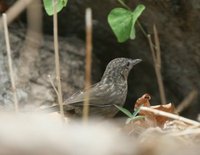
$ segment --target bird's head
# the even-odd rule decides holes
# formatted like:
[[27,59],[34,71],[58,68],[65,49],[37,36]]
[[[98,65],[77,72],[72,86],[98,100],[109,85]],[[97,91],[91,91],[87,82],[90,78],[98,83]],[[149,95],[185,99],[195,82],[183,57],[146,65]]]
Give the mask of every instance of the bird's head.
[[118,80],[118,79],[121,80],[127,80],[128,76],[128,75],[130,71],[133,67],[135,65],[142,61],[141,59],[137,59],[123,58],[116,58],[109,62],[109,64],[107,66],[103,76],[102,79],[106,79],[107,78],[115,80],[115,79]]

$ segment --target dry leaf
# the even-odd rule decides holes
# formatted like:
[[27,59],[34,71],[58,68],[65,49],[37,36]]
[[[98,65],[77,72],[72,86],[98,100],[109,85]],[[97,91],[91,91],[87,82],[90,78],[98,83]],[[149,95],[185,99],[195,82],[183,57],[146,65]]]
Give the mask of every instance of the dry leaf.
[[[142,105],[146,107],[151,107],[151,108],[166,112],[173,113],[175,113],[175,108],[173,104],[169,103],[170,104],[161,105],[151,106],[150,101],[151,97],[150,95],[146,93],[147,94],[145,94],[136,101],[135,108],[139,108]],[[149,119],[153,121],[151,122],[156,122],[154,123],[158,125],[156,126],[163,127],[166,122],[170,120],[169,118],[162,116],[155,115],[154,113],[141,110],[139,113],[140,115],[144,116]]]
[[[151,106],[151,108],[166,112],[171,113],[175,114],[173,113],[175,113],[175,108],[173,104],[171,103],[163,105]],[[167,121],[172,120],[170,118],[162,116],[156,115],[155,114],[155,118],[157,122],[158,126],[163,127],[164,125]]]

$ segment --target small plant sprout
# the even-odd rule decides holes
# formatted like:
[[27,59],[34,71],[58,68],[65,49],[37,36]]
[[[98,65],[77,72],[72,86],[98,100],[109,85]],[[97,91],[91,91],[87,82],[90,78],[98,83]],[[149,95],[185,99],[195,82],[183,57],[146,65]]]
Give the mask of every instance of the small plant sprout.
[[115,105],[116,108],[120,110],[119,111],[123,112],[124,114],[128,116],[127,121],[126,119],[126,124],[128,124],[133,121],[135,121],[139,119],[144,119],[144,116],[138,116],[136,115],[140,112],[140,108],[142,105],[138,108],[133,110],[135,111],[132,113],[126,109],[122,107]]
[[[51,16],[54,14],[54,10],[53,1],[51,0],[43,0],[45,10],[48,15]],[[62,11],[62,10],[67,4],[68,0],[57,0],[56,6],[57,10],[56,9],[57,13],[61,11]]]

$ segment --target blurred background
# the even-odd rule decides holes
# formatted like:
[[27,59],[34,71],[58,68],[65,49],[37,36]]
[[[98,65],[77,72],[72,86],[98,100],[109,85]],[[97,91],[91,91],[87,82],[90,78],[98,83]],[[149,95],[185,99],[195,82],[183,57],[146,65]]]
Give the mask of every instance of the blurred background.
[[[61,66],[61,74],[62,86],[64,98],[66,98],[74,92],[84,87],[85,41],[85,9],[91,6],[93,14],[93,50],[92,83],[99,81],[108,62],[117,57],[141,58],[143,62],[136,66],[131,72],[128,80],[129,88],[127,99],[125,107],[132,110],[136,99],[148,92],[152,98],[151,104],[160,104],[160,97],[150,49],[146,38],[136,25],[136,39],[128,41],[124,43],[118,43],[117,40],[107,22],[107,17],[112,8],[122,6],[115,0],[69,0],[67,6],[58,15],[60,60]],[[199,93],[200,87],[200,35],[199,31],[200,23],[200,0],[129,0],[127,4],[133,9],[139,3],[145,4],[146,8],[139,19],[142,26],[149,34],[153,34],[153,25],[156,24],[159,35],[161,49],[162,67],[162,74],[167,101],[178,105],[193,91],[197,91],[197,95],[191,99],[191,105],[180,114],[187,117],[196,119],[200,109],[200,97]],[[41,0],[20,0],[16,1],[12,0],[0,0],[0,9],[1,13],[8,12],[18,4],[18,9],[24,10],[18,15],[16,12],[9,14],[17,16],[10,21],[9,28],[10,38],[17,88],[17,93],[21,107],[28,106],[26,107],[39,106],[45,104],[51,104],[56,102],[56,96],[46,76],[50,75],[54,76],[54,61],[53,34],[53,20],[52,16],[48,16],[44,10],[43,4]],[[2,109],[8,109],[12,108],[12,96],[7,68],[7,64],[6,51],[3,31],[1,30],[0,35],[0,101]],[[2,18],[1,20],[1,28],[2,30]]]

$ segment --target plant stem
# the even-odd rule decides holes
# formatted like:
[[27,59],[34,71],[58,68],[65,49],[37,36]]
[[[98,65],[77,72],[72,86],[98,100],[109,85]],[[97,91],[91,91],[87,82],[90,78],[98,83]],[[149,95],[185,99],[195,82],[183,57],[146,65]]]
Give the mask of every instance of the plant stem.
[[[89,8],[86,9],[86,14],[85,18],[86,22],[86,66],[85,70],[86,68],[85,75],[85,90],[89,88],[91,84],[91,72],[92,56],[92,10]],[[86,93],[84,97],[85,97],[83,111],[83,119],[86,123],[87,122],[89,113],[89,95],[90,97],[89,91],[86,91]]]
[[118,0],[119,3],[124,7],[129,10],[131,10],[131,8],[127,5],[125,4],[123,0]]
[[137,21],[136,21],[138,25],[145,37],[148,37],[148,35],[146,31],[144,29],[138,19]]
[[154,65],[155,73],[156,73],[157,81],[159,89],[161,101],[162,104],[166,104],[167,103],[165,94],[163,81],[162,77],[161,68],[161,55],[160,44],[157,30],[155,25],[153,26],[154,36],[154,40],[155,44],[153,44],[152,40],[151,35],[145,32],[141,24],[139,23],[141,22],[137,22],[138,24],[138,25],[143,33],[147,39],[148,40],[151,52]]
[[59,52],[58,35],[58,26],[57,9],[57,0],[53,0],[53,7],[54,11],[53,18],[53,28],[54,38],[54,42],[55,58],[55,64],[56,74],[56,78],[58,90],[58,101],[60,109],[60,113],[63,121],[64,121],[64,111],[63,107],[62,90],[60,76],[60,69]]
[[34,68],[34,65],[33,65],[38,57],[39,53],[39,51],[43,37],[42,28],[43,23],[42,14],[42,2],[39,0],[34,0],[28,5],[26,14],[27,16],[27,27],[26,34],[23,46],[23,50],[20,51],[19,63],[20,69],[19,67],[18,83],[19,81],[20,85],[24,85],[27,83],[29,83],[29,81],[31,78],[31,74],[30,74]]
[[59,96],[58,90],[56,88],[50,75],[48,75],[48,76],[50,83],[52,86],[57,96]]
[[156,60],[154,64],[155,64],[155,70],[157,78],[159,89],[161,98],[161,102],[162,104],[166,104],[166,99],[164,87],[162,76],[161,69],[161,54],[160,45],[157,29],[155,25],[153,27],[154,34],[155,46],[155,53],[154,51],[156,58]]
[[15,109],[16,114],[19,110],[18,109],[18,101],[17,96],[15,83],[12,64],[11,51],[9,38],[8,29],[7,22],[7,18],[6,14],[3,14],[3,21],[4,27],[5,37],[6,43],[7,55],[8,59],[9,71],[10,75],[11,83],[13,94]]

